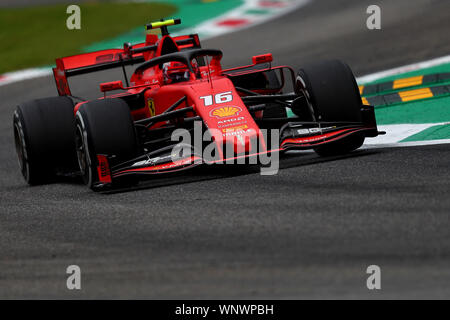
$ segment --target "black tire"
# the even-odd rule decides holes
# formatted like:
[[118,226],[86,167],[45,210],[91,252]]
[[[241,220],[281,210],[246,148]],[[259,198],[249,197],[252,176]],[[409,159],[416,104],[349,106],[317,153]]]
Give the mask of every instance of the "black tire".
[[136,156],[138,148],[137,139],[134,126],[129,107],[126,102],[120,99],[103,99],[89,102],[81,106],[76,113],[76,146],[78,162],[85,184],[94,191],[98,182],[97,165],[97,155],[100,154],[111,156],[115,157],[109,160],[110,166],[130,159]]
[[[325,122],[362,122],[362,116],[361,111],[362,103],[357,84],[351,69],[343,62],[336,60],[332,60],[310,65],[303,68],[298,71],[295,86],[296,92],[304,94],[316,121]],[[348,153],[360,147],[364,143],[365,136],[362,134],[358,135],[353,135],[335,142],[318,147],[314,149],[316,153],[322,156],[328,156]]]
[[74,103],[69,97],[61,96],[34,100],[17,106],[13,118],[13,125],[16,150],[19,160],[20,169],[25,180],[31,185],[36,185],[52,181],[58,173],[72,172],[77,169],[76,162],[76,157],[74,140],[75,134]]

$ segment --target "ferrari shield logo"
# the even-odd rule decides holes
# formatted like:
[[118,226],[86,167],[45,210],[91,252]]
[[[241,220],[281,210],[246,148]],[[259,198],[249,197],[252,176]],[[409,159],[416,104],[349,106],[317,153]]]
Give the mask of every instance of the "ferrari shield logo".
[[149,99],[147,103],[149,111],[151,117],[155,116],[155,106],[154,101],[153,99]]

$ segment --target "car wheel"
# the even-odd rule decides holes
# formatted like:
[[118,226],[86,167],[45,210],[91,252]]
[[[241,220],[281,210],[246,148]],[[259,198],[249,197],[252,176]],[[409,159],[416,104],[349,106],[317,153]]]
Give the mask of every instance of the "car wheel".
[[[353,74],[350,68],[343,62],[336,60],[332,60],[310,65],[299,70],[296,78],[295,89],[298,94],[303,94],[316,121],[323,122],[361,122],[362,118],[361,109],[362,103],[358,88]],[[316,153],[322,156],[328,156],[342,154],[350,152],[358,148],[363,144],[365,137],[363,134],[354,134],[340,140],[318,147],[314,149]]]
[[74,138],[75,129],[74,110],[74,105],[72,100],[68,97],[53,97],[35,100],[18,105],[14,113],[13,120],[13,126],[16,152],[18,157],[21,172],[25,180],[31,185],[35,185],[45,183],[51,181],[59,173],[73,172],[76,168],[76,160]]
[[94,191],[99,182],[97,171],[98,162],[97,155],[105,155],[109,157],[108,161],[111,167],[121,162],[131,159],[136,156],[138,148],[137,139],[134,126],[129,107],[123,100],[117,99],[103,99],[89,102],[81,106],[76,113],[76,126],[75,141],[79,166],[85,184]]

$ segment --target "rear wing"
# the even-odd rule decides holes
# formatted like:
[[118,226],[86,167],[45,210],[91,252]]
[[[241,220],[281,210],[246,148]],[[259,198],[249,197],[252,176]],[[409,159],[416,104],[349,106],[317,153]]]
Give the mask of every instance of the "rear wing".
[[[146,45],[148,41],[154,35],[147,35],[147,42],[137,44],[132,46],[126,42],[123,49],[109,49],[60,58],[56,59],[56,67],[52,69],[59,96],[71,95],[70,88],[67,79],[72,76],[80,75],[95,72],[136,64],[144,62],[152,57],[148,52],[156,52],[158,47],[157,38],[153,40],[151,45]],[[173,39],[180,50],[200,47],[199,39],[197,34],[174,37]]]
[[61,58],[56,59],[56,67],[52,69],[59,96],[68,95],[72,95],[68,84],[67,78],[72,76],[95,72],[137,63],[145,61],[143,55],[141,54],[135,57],[124,57],[125,50],[121,49],[110,49]]

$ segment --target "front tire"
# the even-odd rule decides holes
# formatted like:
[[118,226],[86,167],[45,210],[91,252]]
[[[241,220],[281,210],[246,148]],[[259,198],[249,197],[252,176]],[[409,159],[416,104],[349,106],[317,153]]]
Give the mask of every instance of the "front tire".
[[76,137],[75,141],[79,166],[85,184],[94,191],[99,182],[97,171],[98,162],[97,155],[105,155],[110,157],[109,160],[110,167],[118,163],[131,159],[136,156],[138,148],[137,140],[133,122],[129,107],[125,101],[118,99],[103,99],[89,102],[81,106],[76,113]]
[[[297,75],[295,87],[296,92],[305,96],[313,117],[316,121],[323,122],[362,122],[362,116],[361,111],[362,103],[358,88],[353,73],[346,63],[336,60],[332,60],[310,65],[299,70]],[[346,138],[314,148],[315,152],[321,156],[330,156],[348,153],[358,148],[363,144],[365,137],[363,134],[352,134]]]

